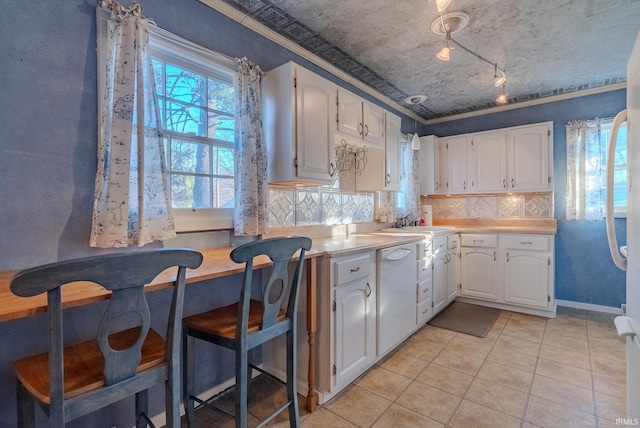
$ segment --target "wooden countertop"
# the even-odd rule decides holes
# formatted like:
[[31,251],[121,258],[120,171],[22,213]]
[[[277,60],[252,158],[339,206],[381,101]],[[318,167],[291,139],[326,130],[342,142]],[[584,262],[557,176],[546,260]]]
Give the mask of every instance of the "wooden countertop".
[[[413,241],[418,238],[406,237],[385,237],[362,234],[348,235],[313,239],[312,249],[304,255],[306,259],[327,255],[332,256],[340,256],[362,251],[369,251]],[[13,294],[9,289],[10,280],[17,271],[0,272],[0,321],[10,320],[46,312],[46,294],[30,297],[20,297]],[[233,262],[229,257],[232,247],[200,250],[204,257],[202,265],[196,270],[187,269],[186,280],[187,284],[228,276],[243,272],[244,265]],[[108,299],[111,293],[95,283],[79,282],[66,285],[63,291],[63,304],[65,308],[69,308],[89,304]],[[169,286],[175,281],[176,269],[171,268],[160,274],[146,287],[148,291],[163,289]],[[254,269],[260,269],[271,264],[267,256],[261,256],[254,261]]]
[[[17,271],[0,272],[0,321],[10,320],[46,312],[46,294],[30,297],[20,297],[13,294],[9,287],[11,278]],[[192,283],[236,274],[244,271],[244,264],[238,264],[232,261],[229,257],[232,247],[200,250],[204,257],[202,265],[194,270],[188,269],[186,275],[186,283]],[[78,282],[66,285],[63,291],[63,304],[65,308],[80,306],[108,299],[111,292],[96,284],[89,282]],[[177,268],[170,268],[160,274],[146,287],[148,291],[163,289],[173,284],[177,272]],[[260,269],[272,264],[267,256],[260,256],[254,262],[254,269]],[[313,249],[305,254],[305,259],[323,256],[324,252]]]

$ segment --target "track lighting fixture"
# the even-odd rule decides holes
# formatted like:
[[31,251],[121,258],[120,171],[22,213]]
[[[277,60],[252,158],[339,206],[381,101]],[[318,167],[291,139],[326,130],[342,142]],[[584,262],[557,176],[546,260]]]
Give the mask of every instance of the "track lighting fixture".
[[505,89],[506,75],[505,69],[498,66],[497,62],[490,61],[468,48],[464,46],[450,36],[459,31],[465,27],[468,22],[468,15],[461,12],[455,12],[444,14],[442,13],[450,4],[452,0],[436,0],[436,6],[440,16],[431,24],[431,28],[434,33],[446,36],[446,46],[441,49],[436,55],[439,60],[445,61],[449,61],[451,52],[453,49],[452,43],[468,53],[489,64],[494,66],[494,71],[493,82],[496,88],[502,86],[502,92],[495,101],[498,103],[503,104],[508,101]]

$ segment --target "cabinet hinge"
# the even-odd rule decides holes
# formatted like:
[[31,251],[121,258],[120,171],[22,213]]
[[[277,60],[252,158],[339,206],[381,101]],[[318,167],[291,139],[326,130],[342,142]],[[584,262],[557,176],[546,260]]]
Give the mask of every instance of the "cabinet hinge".
[[551,263],[550,262],[550,258],[548,258],[548,265],[549,267]]
[[450,148],[449,147],[448,142],[446,145],[446,149]]
[[551,134],[551,130],[548,130],[547,133],[547,134],[549,138]]
[[337,369],[336,365],[333,365],[332,371],[334,376],[337,374]]
[[474,142],[472,139],[471,141],[471,146],[475,145],[474,144]]
[[548,183],[551,183],[551,178],[552,177],[548,176]]
[[548,302],[552,301],[551,300],[551,298],[549,294],[548,296]]
[[297,156],[296,158],[295,156],[294,161],[294,167],[297,168],[298,166]]
[[297,88],[297,78],[295,77],[293,78],[294,84],[294,88]]
[[336,301],[334,300],[332,304],[332,309],[335,313],[336,309]]
[[433,309],[434,305],[434,303],[432,300],[431,302],[431,306]]

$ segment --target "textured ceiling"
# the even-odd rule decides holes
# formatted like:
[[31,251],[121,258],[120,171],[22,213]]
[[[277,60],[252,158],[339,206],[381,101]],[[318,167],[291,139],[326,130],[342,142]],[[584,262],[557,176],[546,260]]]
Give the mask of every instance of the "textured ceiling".
[[[430,25],[438,16],[434,2],[425,0],[225,0],[225,1],[345,71],[401,104],[408,95],[425,94],[428,99],[420,104],[406,106],[427,120],[496,106],[495,100],[502,90],[493,85],[494,67],[459,48],[452,50],[450,62],[436,60],[436,53],[445,45],[445,37],[434,34]],[[626,82],[626,64],[640,27],[640,0],[453,0],[446,12],[463,12],[469,15],[469,26],[452,36],[458,42],[507,71],[506,91],[511,103]]]

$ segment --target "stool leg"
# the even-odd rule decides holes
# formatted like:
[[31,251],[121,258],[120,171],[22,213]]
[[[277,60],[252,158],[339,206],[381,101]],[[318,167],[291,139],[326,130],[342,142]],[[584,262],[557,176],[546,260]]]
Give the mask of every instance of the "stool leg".
[[195,342],[195,338],[187,333],[186,329],[183,333],[183,401],[185,409],[185,414],[188,428],[195,427],[195,417],[194,400],[191,398],[193,394],[193,387],[195,376],[195,354],[194,350]]
[[247,400],[248,380],[248,361],[246,345],[243,344],[236,349],[236,386],[235,419],[237,428],[247,428],[248,412]]
[[297,371],[297,360],[295,342],[296,331],[295,326],[293,326],[287,333],[287,367],[286,371],[287,391],[287,398],[290,403],[289,409],[290,427],[299,427],[299,413],[297,395],[297,381],[296,377]]
[[19,380],[16,381],[17,393],[17,416],[18,428],[30,428],[35,427],[35,405],[34,400],[30,393],[26,390]]
[[144,390],[135,394],[135,399],[136,421],[136,428],[146,428],[148,425],[145,417],[148,413],[148,390]]

